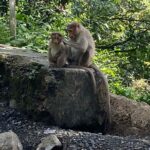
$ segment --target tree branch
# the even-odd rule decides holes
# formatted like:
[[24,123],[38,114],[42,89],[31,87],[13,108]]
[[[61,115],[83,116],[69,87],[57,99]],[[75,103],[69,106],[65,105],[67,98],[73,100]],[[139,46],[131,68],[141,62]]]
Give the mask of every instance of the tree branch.
[[129,38],[124,41],[117,42],[109,45],[101,45],[100,47],[100,45],[95,48],[97,48],[105,50],[106,49],[110,49],[114,50],[115,46],[117,46],[122,45],[126,43],[132,39],[130,36]]

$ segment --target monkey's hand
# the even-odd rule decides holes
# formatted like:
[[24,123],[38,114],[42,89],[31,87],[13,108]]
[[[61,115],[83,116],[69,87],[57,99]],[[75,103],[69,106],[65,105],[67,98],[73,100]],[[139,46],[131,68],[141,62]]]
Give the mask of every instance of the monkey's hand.
[[50,64],[49,62],[49,68],[56,67],[56,64],[51,62]]
[[71,46],[72,48],[72,46],[76,48],[80,48],[78,47],[78,43],[76,43],[76,42],[65,39],[62,41],[67,45]]
[[87,49],[88,47],[88,43],[87,42],[89,41],[85,40],[86,41],[82,40],[82,41],[78,43],[74,41],[70,40],[63,39],[63,42],[71,47],[75,47],[74,48],[78,50],[76,51],[80,50],[83,54]]
[[69,40],[65,39],[63,39],[63,42],[68,45],[70,45],[70,44]]

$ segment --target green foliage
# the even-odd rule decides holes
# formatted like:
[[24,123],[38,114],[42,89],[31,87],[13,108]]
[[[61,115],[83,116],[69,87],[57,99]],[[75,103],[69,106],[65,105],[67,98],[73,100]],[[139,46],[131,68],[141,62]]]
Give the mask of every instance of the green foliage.
[[10,34],[8,26],[6,23],[7,22],[3,19],[5,18],[0,18],[0,43],[3,44],[7,43],[10,39],[9,36],[10,38]]
[[[56,6],[55,1],[49,2],[41,1],[37,1],[33,3],[30,3],[30,4],[25,1],[19,1],[17,4],[17,12],[16,16],[17,20],[17,36],[15,40],[11,40],[11,38],[9,38],[7,41],[6,37],[10,37],[8,35],[3,36],[5,44],[8,41],[13,46],[24,47],[32,49],[41,52],[46,52],[47,50],[48,42],[50,33],[54,31],[64,32],[67,23],[71,21],[72,20],[69,16],[67,20],[66,18],[70,15],[67,11],[62,12],[59,10],[59,6]],[[5,23],[1,28],[3,31],[3,26],[5,26]],[[4,31],[3,34],[7,34]]]
[[[111,92],[116,94],[125,96],[131,99],[133,99],[139,101],[143,101],[149,104],[150,104],[150,85],[148,84],[148,80],[144,79],[137,80],[133,80],[136,78],[132,75],[133,74],[129,72],[130,68],[132,68],[131,65],[128,60],[127,57],[120,57],[123,55],[120,53],[119,52],[117,56],[115,53],[109,53],[109,51],[99,51],[101,52],[97,53],[95,58],[94,61],[107,76],[109,83],[109,85]],[[147,65],[149,65],[148,63]]]
[[115,93],[119,95],[123,95],[129,98],[139,101],[143,101],[149,104],[150,104],[150,85],[147,84],[145,80],[141,79],[142,80],[137,80],[135,85],[135,81],[134,81],[132,86],[131,87],[127,87],[123,86],[120,84],[119,83],[111,84],[113,91],[113,93]]
[[38,0],[36,1],[17,1],[17,16],[17,38],[13,41],[9,35],[8,21],[7,14],[4,18],[0,18],[0,31],[1,35],[0,39],[0,43],[9,43],[14,46],[30,48],[36,51],[43,52],[47,52],[48,41],[49,39],[49,34],[54,31],[58,31],[65,35],[65,28],[68,23],[75,20],[80,22],[89,29],[92,33],[96,43],[97,51],[94,61],[104,73],[108,75],[109,83],[111,91],[112,92],[117,94],[124,95],[130,98],[143,101],[150,103],[150,97],[148,89],[137,89],[134,85],[134,80],[145,79],[149,79],[150,65],[150,43],[150,0],[133,0],[135,1],[127,0],[96,0],[60,1],[53,0],[49,1],[45,0]]

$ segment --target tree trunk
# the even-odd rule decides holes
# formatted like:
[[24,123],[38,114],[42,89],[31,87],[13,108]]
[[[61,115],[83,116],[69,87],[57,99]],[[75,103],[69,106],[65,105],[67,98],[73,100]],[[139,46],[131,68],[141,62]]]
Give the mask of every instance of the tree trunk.
[[16,37],[16,20],[15,7],[15,0],[9,0],[10,16],[10,33],[12,38],[15,39]]

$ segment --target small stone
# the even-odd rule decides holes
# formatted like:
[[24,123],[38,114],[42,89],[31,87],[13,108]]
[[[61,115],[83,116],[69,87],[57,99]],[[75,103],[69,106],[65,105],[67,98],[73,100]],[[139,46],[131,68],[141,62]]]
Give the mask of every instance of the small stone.
[[18,137],[14,132],[10,131],[9,132],[5,132],[0,134],[0,150],[23,150],[22,144],[21,143]]
[[62,145],[58,138],[54,135],[50,135],[50,136],[45,137],[41,139],[41,142],[38,146],[36,150],[52,150],[54,148],[58,148],[62,146]]

